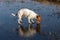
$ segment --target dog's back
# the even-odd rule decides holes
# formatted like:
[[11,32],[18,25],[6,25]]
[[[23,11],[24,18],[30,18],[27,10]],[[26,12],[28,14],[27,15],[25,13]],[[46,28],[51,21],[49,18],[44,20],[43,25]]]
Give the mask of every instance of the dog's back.
[[29,9],[25,8],[23,9],[22,9],[18,11],[18,16],[19,14],[26,17],[31,15],[31,16],[35,15],[34,16],[38,15],[33,11]]

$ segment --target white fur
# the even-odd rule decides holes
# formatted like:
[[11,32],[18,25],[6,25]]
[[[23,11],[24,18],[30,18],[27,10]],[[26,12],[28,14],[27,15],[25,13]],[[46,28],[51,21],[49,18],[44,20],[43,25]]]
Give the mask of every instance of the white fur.
[[[31,23],[33,22],[34,24],[34,20],[32,19],[36,19],[37,14],[33,11],[29,9],[25,9],[27,8],[19,10],[17,15],[18,17],[18,23],[21,24],[22,19],[23,15],[25,17],[27,17],[28,21],[28,23]],[[16,16],[14,14],[11,15]],[[32,21],[32,22],[31,22],[31,21]]]

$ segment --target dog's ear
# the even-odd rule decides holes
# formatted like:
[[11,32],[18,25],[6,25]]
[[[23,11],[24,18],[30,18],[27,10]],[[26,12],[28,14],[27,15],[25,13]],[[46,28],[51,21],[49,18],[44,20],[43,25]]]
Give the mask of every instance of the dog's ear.
[[37,15],[36,18],[40,17],[40,15]]

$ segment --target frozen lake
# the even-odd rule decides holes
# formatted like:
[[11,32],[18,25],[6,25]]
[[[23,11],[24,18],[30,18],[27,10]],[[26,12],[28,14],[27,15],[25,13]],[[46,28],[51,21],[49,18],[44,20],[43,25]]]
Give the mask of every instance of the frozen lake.
[[[56,5],[42,4],[35,2],[22,2],[24,3],[20,2],[11,3],[7,2],[0,2],[0,40],[54,40],[52,39],[56,40],[60,40],[60,7],[56,6]],[[27,8],[32,10],[36,12],[36,13],[41,15],[41,21],[40,26],[40,30],[42,33],[43,34],[38,34],[38,33],[33,36],[28,38],[19,36],[17,33],[16,29],[18,28],[17,19],[17,17],[13,17],[11,14],[11,13],[15,13],[15,15],[18,11],[19,10],[22,8]],[[23,20],[26,20],[22,22],[24,22],[23,25],[24,26],[26,27],[28,25],[26,19]]]

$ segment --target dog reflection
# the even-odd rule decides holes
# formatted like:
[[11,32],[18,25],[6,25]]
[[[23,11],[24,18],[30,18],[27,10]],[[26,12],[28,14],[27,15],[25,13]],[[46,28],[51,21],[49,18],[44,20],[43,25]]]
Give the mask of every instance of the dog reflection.
[[34,28],[33,27],[30,23],[27,28],[24,29],[22,25],[17,25],[19,26],[18,31],[18,33],[22,36],[26,36],[27,37],[32,36],[38,32],[40,32],[40,24],[36,24],[38,25]]

